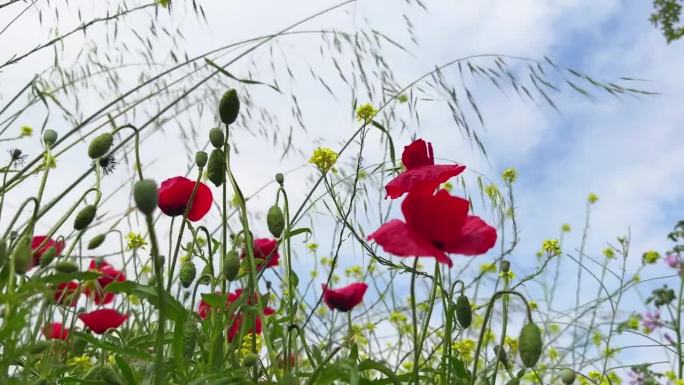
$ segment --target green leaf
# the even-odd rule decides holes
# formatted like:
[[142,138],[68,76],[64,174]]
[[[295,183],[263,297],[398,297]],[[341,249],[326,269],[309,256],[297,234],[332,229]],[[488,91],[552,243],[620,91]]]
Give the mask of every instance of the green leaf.
[[225,305],[226,301],[226,296],[224,295],[213,293],[203,293],[205,294],[201,294],[201,296],[204,302],[205,302],[210,306],[216,308],[220,308]]
[[236,77],[223,68],[207,58],[204,59],[209,65],[213,67],[221,73],[239,82],[246,84],[265,85],[271,88],[280,93],[282,93],[277,86],[250,79],[241,79]]
[[[126,281],[122,282],[114,282],[107,285],[107,291],[115,293],[125,293],[129,295],[135,295],[146,300],[158,308],[160,303],[159,297],[156,287],[146,285],[142,285],[132,281]],[[163,292],[163,299],[168,318],[177,322],[187,320],[188,313],[181,303],[165,290]]]
[[84,340],[94,346],[109,352],[125,356],[129,358],[134,358],[151,361],[154,358],[150,354],[144,351],[135,349],[125,346],[120,346],[105,340],[96,338],[89,334],[77,331],[71,331],[71,335]]

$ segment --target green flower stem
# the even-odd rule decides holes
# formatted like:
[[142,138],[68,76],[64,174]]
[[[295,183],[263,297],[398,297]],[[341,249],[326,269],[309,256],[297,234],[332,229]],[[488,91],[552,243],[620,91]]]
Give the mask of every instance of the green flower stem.
[[418,378],[419,374],[419,364],[421,353],[421,347],[418,341],[418,326],[416,302],[416,294],[415,285],[416,277],[415,270],[417,270],[418,262],[418,258],[414,258],[413,268],[414,272],[411,273],[410,294],[410,302],[412,314],[412,318],[414,353],[414,361],[412,371],[412,383],[415,385],[419,384]]
[[[502,329],[499,344],[499,351],[494,353],[497,355],[493,372],[490,384],[496,384],[497,373],[499,366],[499,355],[501,351],[504,351],[505,339],[507,330],[508,316],[508,306],[509,296],[505,293],[502,297]],[[507,275],[503,277],[504,285],[503,291],[508,291],[510,286],[510,280]],[[507,366],[504,368],[508,370]]]
[[163,362],[164,356],[163,346],[164,344],[166,314],[164,293],[165,293],[163,281],[163,271],[154,224],[154,220],[152,215],[146,215],[145,217],[150,239],[151,247],[151,255],[154,262],[155,277],[159,304],[158,313],[158,322],[155,345],[155,368],[154,385],[164,385],[164,380]]
[[136,163],[135,168],[138,174],[140,180],[144,179],[142,170],[142,166],[140,158],[140,154],[139,150],[140,144],[139,129],[135,126],[131,124],[126,124],[119,127],[113,132],[115,133],[125,128],[130,128],[134,130],[135,140],[135,151]]
[[198,176],[195,183],[193,190],[189,198],[188,204],[184,212],[183,217],[180,228],[175,247],[174,252],[169,269],[169,273],[167,281],[167,291],[171,290],[172,283],[178,256],[179,253],[183,235],[187,221],[187,218],[194,202],[195,197],[200,185],[203,168],[200,167],[198,171]]
[[439,264],[435,262],[435,269],[430,296],[428,300],[428,311],[427,311],[418,343],[418,351],[421,352],[423,348],[423,344],[427,337],[429,325],[433,311],[437,293],[438,283],[438,277],[440,274]]
[[[287,194],[284,188],[280,187],[279,191],[283,196],[284,205],[285,225],[282,237],[285,237],[285,245],[284,250],[286,265],[286,276],[288,291],[287,305],[289,321],[290,324],[295,324],[296,320],[296,314],[297,310],[294,305],[295,296],[294,275],[291,252],[291,239],[289,235],[291,228],[289,208],[289,202]],[[290,363],[289,356],[293,350],[293,344],[295,344],[294,348],[296,349],[296,341],[290,335],[291,329],[288,327],[286,339],[287,343],[284,348],[284,359],[286,372],[289,372],[290,368]]]
[[683,377],[684,366],[682,352],[682,312],[682,308],[684,301],[683,294],[684,296],[684,279],[680,278],[680,286],[677,305],[677,310],[676,327],[677,348],[678,366],[678,379],[682,379]]

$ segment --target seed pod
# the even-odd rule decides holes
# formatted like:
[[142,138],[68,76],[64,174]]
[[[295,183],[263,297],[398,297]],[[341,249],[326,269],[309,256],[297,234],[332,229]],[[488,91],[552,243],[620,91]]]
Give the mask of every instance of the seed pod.
[[521,330],[519,337],[519,351],[520,357],[524,365],[529,368],[534,367],[540,358],[542,351],[542,340],[541,331],[537,325],[533,323],[526,323]]
[[27,236],[23,236],[17,243],[13,250],[11,258],[14,264],[14,268],[16,273],[22,275],[26,273],[32,266],[33,261],[29,238]]
[[248,353],[243,357],[242,362],[243,366],[248,367],[254,366],[258,361],[258,359],[259,359],[257,354],[253,352],[249,352],[251,353]]
[[6,240],[3,238],[1,239],[0,240],[0,267],[3,265],[7,258],[7,244]]
[[196,347],[199,336],[199,331],[196,326],[194,321],[190,320],[187,320],[184,325],[184,334],[185,338],[184,343],[184,351],[183,351],[185,359],[189,360],[193,357]]
[[225,136],[223,131],[219,128],[212,128],[209,133],[209,137],[210,141],[215,148],[219,149],[223,147],[225,143]]
[[77,266],[74,262],[67,260],[62,260],[57,263],[55,267],[56,271],[63,273],[73,273],[78,271],[79,270],[78,265]]
[[275,238],[279,238],[282,233],[285,225],[284,216],[282,211],[279,206],[275,205],[269,209],[267,216],[267,222],[268,228],[271,233]]
[[152,214],[157,207],[158,199],[158,195],[156,182],[153,180],[147,179],[136,182],[134,189],[134,198],[137,207],[143,214],[148,215]]
[[51,129],[46,129],[43,134],[43,141],[47,146],[51,146],[57,141],[58,137],[58,136],[57,132]]
[[467,328],[471,325],[472,319],[472,309],[468,299],[466,295],[461,295],[457,298],[456,305],[456,313],[457,319],[462,328]]
[[221,186],[225,181],[225,159],[223,151],[219,149],[214,149],[211,153],[208,163],[207,170],[207,175],[209,180],[217,187]]
[[57,251],[55,247],[51,246],[43,253],[39,261],[40,268],[41,267],[45,267],[49,265],[54,259],[57,255]]
[[88,154],[90,158],[95,159],[102,157],[108,152],[113,143],[113,135],[110,133],[104,133],[94,138],[90,144],[88,148]]
[[569,385],[573,384],[576,378],[576,374],[574,370],[566,368],[562,370],[560,376],[562,381],[565,385]]
[[501,272],[506,273],[508,273],[510,270],[510,261],[506,260],[501,260],[499,267]]
[[237,252],[233,250],[229,250],[226,254],[223,261],[223,274],[225,279],[229,281],[234,281],[238,275],[240,267],[240,263]]
[[195,278],[196,274],[196,269],[195,264],[191,261],[185,261],[181,266],[179,274],[180,281],[182,286],[186,288],[190,287]]
[[195,156],[195,162],[197,166],[197,167],[202,168],[206,165],[208,158],[208,156],[206,152],[202,151],[198,151]]
[[106,233],[101,234],[97,235],[90,240],[87,246],[87,250],[92,250],[97,248],[105,241],[106,237]]
[[240,106],[240,102],[235,89],[229,89],[222,97],[219,104],[219,112],[221,120],[224,124],[229,124],[233,123],[236,119],[238,115]]
[[275,179],[278,184],[282,186],[284,182],[284,175],[282,173],[278,173],[275,175]]
[[77,213],[74,223],[74,229],[78,231],[84,230],[91,224],[95,217],[96,213],[96,205],[87,205]]

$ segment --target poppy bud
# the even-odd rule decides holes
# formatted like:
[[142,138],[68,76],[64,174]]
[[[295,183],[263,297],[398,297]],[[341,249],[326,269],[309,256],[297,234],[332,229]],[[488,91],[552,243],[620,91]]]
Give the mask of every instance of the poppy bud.
[[4,263],[7,257],[7,243],[5,239],[3,238],[1,239],[0,240],[0,265],[1,267]]
[[225,159],[223,151],[219,149],[214,149],[211,153],[208,163],[207,170],[207,175],[209,180],[217,187],[221,186],[225,181]]
[[84,230],[91,224],[95,217],[96,213],[96,205],[87,205],[77,213],[74,223],[74,229],[78,231]]
[[210,141],[214,147],[218,149],[223,147],[225,143],[225,136],[223,131],[219,128],[212,128],[209,133],[209,137]]
[[202,151],[198,151],[195,156],[195,162],[197,166],[197,167],[202,168],[206,165],[208,158],[208,156],[206,152]]
[[258,361],[258,356],[255,352],[252,352],[248,353],[243,357],[242,362],[243,366],[248,367],[254,366]]
[[567,368],[562,370],[560,376],[562,381],[565,385],[569,385],[573,384],[576,378],[576,373],[571,369],[567,369]]
[[195,278],[196,274],[196,268],[193,262],[188,261],[183,263],[180,270],[179,275],[180,282],[183,287],[186,288],[190,287]]
[[510,270],[510,261],[506,260],[501,260],[499,267],[501,272],[506,273],[508,273]]
[[78,271],[79,270],[78,265],[77,266],[74,262],[67,260],[62,260],[57,263],[55,267],[56,271],[63,273],[73,273]]
[[284,182],[284,175],[281,173],[277,173],[275,176],[275,178],[276,182],[282,186]]
[[271,233],[274,237],[279,238],[284,228],[284,216],[282,211],[279,206],[275,205],[269,209],[267,216],[267,222],[268,228]]
[[187,359],[191,359],[194,354],[196,347],[197,342],[199,335],[199,331],[196,326],[194,321],[190,320],[185,322],[183,331],[185,336],[184,345],[184,357]]
[[134,189],[134,198],[137,207],[144,215],[151,215],[157,207],[158,197],[156,181],[148,179],[136,182]]
[[11,258],[12,258],[14,264],[14,268],[16,273],[22,275],[26,273],[32,266],[33,261],[31,249],[30,244],[28,237],[24,236],[17,243],[13,250]]
[[226,254],[223,260],[223,274],[225,279],[229,281],[234,281],[238,275],[240,267],[240,263],[237,252],[233,250],[229,250]]
[[233,123],[236,119],[238,115],[240,106],[240,102],[235,89],[229,89],[222,97],[219,104],[219,112],[221,120],[224,124],[229,124]]
[[54,259],[57,255],[57,249],[53,246],[51,246],[44,252],[40,258],[39,263],[40,267],[45,267],[49,265]]
[[106,233],[104,233],[98,235],[91,239],[87,246],[87,250],[92,250],[97,248],[105,241],[106,237]]
[[519,337],[519,351],[520,357],[524,365],[529,368],[534,367],[541,355],[542,351],[542,338],[540,328],[535,324],[530,322],[522,327]]
[[44,131],[43,136],[43,140],[46,146],[51,146],[57,141],[58,137],[58,136],[57,132],[51,129],[48,129]]
[[110,133],[104,133],[94,138],[90,144],[88,148],[88,154],[90,158],[95,159],[102,157],[108,152],[113,143],[113,135]]
[[456,305],[456,316],[458,321],[462,328],[468,328],[472,321],[472,309],[468,299],[466,295],[461,295],[457,298]]

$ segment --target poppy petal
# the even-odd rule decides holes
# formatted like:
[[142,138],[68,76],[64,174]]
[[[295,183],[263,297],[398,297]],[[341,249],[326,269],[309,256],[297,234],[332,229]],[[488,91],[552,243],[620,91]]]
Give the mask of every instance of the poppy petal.
[[[203,218],[207,214],[211,207],[213,199],[212,192],[206,184],[200,182],[198,189],[193,200],[192,206],[188,214],[188,220],[195,222]],[[194,181],[193,183],[193,190],[194,188]]]
[[450,253],[455,253],[470,256],[479,255],[484,253],[490,249],[496,244],[497,236],[496,229],[486,223],[480,218],[476,216],[468,216],[462,228],[460,237],[452,243],[447,245],[445,250]]
[[86,313],[82,313],[78,315],[78,318],[90,329],[97,334],[103,334],[108,330],[117,328],[123,324],[128,318],[128,314],[123,314],[113,309],[100,309]]
[[465,165],[429,165],[407,170],[398,175],[385,186],[386,196],[392,199],[396,199],[406,193],[418,190],[424,190],[431,193],[442,183],[446,182],[451,178],[460,174],[466,169]]
[[409,193],[402,203],[402,210],[407,224],[416,232],[421,234],[426,240],[439,249],[445,251],[444,247],[458,237],[468,214],[469,206],[469,201],[458,197],[452,196],[445,190],[440,190],[434,195],[427,193]]
[[[158,193],[158,205],[162,212],[169,216],[174,216],[183,215],[189,202],[191,196],[196,182],[181,176],[166,179],[161,184]],[[190,210],[188,214],[188,219],[194,222],[203,218],[210,210],[213,199],[212,192],[206,184],[200,182]]]
[[431,143],[427,142],[422,139],[418,139],[407,146],[405,146],[402,155],[402,162],[405,168],[409,170],[428,165],[434,165],[434,157]]
[[361,303],[368,287],[366,283],[353,283],[344,287],[336,289],[329,289],[326,284],[322,284],[323,294],[323,300],[330,309],[336,310],[344,312],[348,312]]
[[43,334],[46,339],[56,339],[67,340],[69,333],[69,329],[65,328],[62,323],[51,323],[44,326],[42,330]]
[[394,219],[384,224],[377,230],[368,236],[369,240],[373,240],[382,247],[384,251],[399,257],[434,257],[437,262],[452,266],[452,261],[447,255],[436,247],[401,220]]

